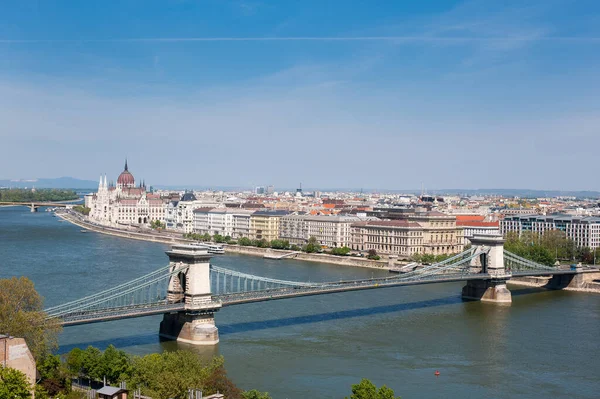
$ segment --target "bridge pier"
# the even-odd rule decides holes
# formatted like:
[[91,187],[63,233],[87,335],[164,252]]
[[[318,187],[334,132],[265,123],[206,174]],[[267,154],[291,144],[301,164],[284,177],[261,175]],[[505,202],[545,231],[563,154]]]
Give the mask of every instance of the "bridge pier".
[[33,213],[38,212],[38,208],[39,207],[35,206],[36,205],[32,203],[30,207],[30,212]]
[[171,303],[184,302],[185,306],[183,311],[165,314],[160,325],[159,335],[164,338],[175,339],[180,342],[196,345],[216,345],[219,341],[218,329],[215,325],[214,313],[220,309],[221,304],[212,300],[210,277],[210,260],[211,256],[206,249],[190,245],[174,245],[171,251],[166,252],[169,257],[172,275],[169,284],[167,301]]
[[489,275],[490,279],[476,280],[469,280],[462,290],[462,298],[466,300],[476,300],[484,302],[505,305],[510,305],[512,302],[512,296],[506,285],[507,280],[511,279],[511,274],[506,271],[504,261],[504,238],[500,235],[484,235],[471,237],[471,242],[476,251],[481,251],[480,256],[471,260],[471,272],[476,273],[485,273]]
[[196,345],[216,345],[219,341],[218,329],[215,324],[214,317],[214,313],[199,314],[187,313],[175,313],[165,314],[160,325],[159,335],[164,338],[176,340],[180,342]]

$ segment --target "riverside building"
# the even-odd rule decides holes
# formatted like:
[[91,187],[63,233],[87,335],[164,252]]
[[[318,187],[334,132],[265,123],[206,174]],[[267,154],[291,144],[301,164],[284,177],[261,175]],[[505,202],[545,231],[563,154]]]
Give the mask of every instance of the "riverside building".
[[315,237],[320,244],[329,247],[350,247],[351,243],[351,225],[365,219],[355,216],[290,215],[281,217],[280,222],[279,233],[281,239],[286,240],[293,244],[301,245],[307,242],[310,237]]
[[99,224],[112,226],[121,225],[145,225],[155,220],[164,221],[165,217],[165,205],[167,201],[156,194],[147,192],[145,183],[143,182],[136,186],[134,177],[129,170],[126,160],[123,172],[119,175],[116,185],[109,184],[106,176],[100,178],[97,193],[85,195],[85,206],[90,208],[89,219]]
[[392,255],[396,255],[400,258],[406,259],[416,254],[424,254],[441,255],[462,252],[464,248],[463,228],[456,225],[456,217],[435,211],[427,212],[406,211],[396,214],[397,218],[393,220],[358,222],[352,225],[352,249],[360,251],[374,250],[378,253]]
[[600,217],[581,217],[558,214],[556,215],[522,215],[506,216],[500,223],[500,227],[501,233],[505,235],[509,232],[515,232],[520,235],[524,232],[530,232],[542,234],[551,230],[559,230],[564,232],[567,238],[572,239],[577,247],[587,247],[594,249],[600,247]]

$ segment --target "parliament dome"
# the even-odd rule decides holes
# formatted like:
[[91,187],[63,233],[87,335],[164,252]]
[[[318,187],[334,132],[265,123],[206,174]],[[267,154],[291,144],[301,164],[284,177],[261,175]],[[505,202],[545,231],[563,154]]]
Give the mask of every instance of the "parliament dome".
[[135,185],[135,181],[134,177],[128,170],[127,160],[126,162],[125,160],[125,166],[124,170],[119,176],[117,180],[117,185],[123,187],[134,187]]

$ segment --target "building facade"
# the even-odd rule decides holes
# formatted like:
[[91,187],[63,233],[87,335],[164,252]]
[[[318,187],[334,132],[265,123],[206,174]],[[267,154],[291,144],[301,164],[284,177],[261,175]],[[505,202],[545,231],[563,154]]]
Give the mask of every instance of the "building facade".
[[386,221],[369,221],[356,223],[352,225],[351,244],[351,249],[358,251],[365,251],[374,250],[379,254],[396,255],[400,258],[407,259],[416,254],[422,254],[424,250],[424,232],[422,227],[418,223],[405,220],[390,220]]
[[129,169],[126,160],[124,170],[118,177],[116,185],[109,184],[106,176],[100,178],[97,192],[85,196],[85,206],[90,208],[89,219],[99,224],[114,226],[119,225],[146,225],[156,220],[165,222],[165,208],[166,200],[155,194],[147,192],[145,183],[141,183],[136,187],[135,180]]
[[279,210],[275,211],[267,210],[253,212],[250,218],[250,239],[263,239],[270,241],[279,238],[280,232],[280,219],[288,214],[288,211]]
[[400,258],[407,259],[416,254],[446,255],[464,251],[464,240],[462,227],[456,225],[456,217],[439,212],[433,211],[431,212],[409,212],[399,213],[394,220],[370,221],[352,224],[352,243],[351,248],[358,251],[374,250],[378,253],[392,255],[396,255]]
[[288,241],[293,244],[301,245],[307,242],[310,237],[315,237],[318,243],[324,246],[331,247],[350,247],[352,240],[352,232],[351,225],[362,220],[361,218],[354,216],[288,215],[281,218],[280,223],[280,238]]
[[515,232],[520,235],[524,232],[531,232],[541,234],[551,230],[559,230],[564,232],[567,238],[572,239],[577,247],[587,247],[594,249],[600,247],[600,217],[582,217],[562,215],[516,215],[506,217],[500,221],[500,229],[502,234],[505,235],[509,232]]

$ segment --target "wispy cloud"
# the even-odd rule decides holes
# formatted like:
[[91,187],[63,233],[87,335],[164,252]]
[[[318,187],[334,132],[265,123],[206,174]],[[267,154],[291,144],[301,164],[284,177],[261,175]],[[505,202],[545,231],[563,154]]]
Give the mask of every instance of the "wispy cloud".
[[322,36],[268,37],[198,37],[154,38],[126,38],[104,39],[75,39],[69,40],[55,39],[0,39],[0,43],[9,44],[52,43],[139,43],[145,42],[164,43],[197,42],[242,42],[297,41],[327,41],[334,42],[338,41],[349,42],[373,41],[380,42],[413,43],[430,43],[437,44],[450,43],[486,43],[527,42],[534,40],[553,42],[579,42],[600,43],[600,37],[560,36],[536,36],[526,35],[524,36],[469,37],[451,36],[447,37],[439,36],[345,36],[341,37],[333,36],[326,37]]

